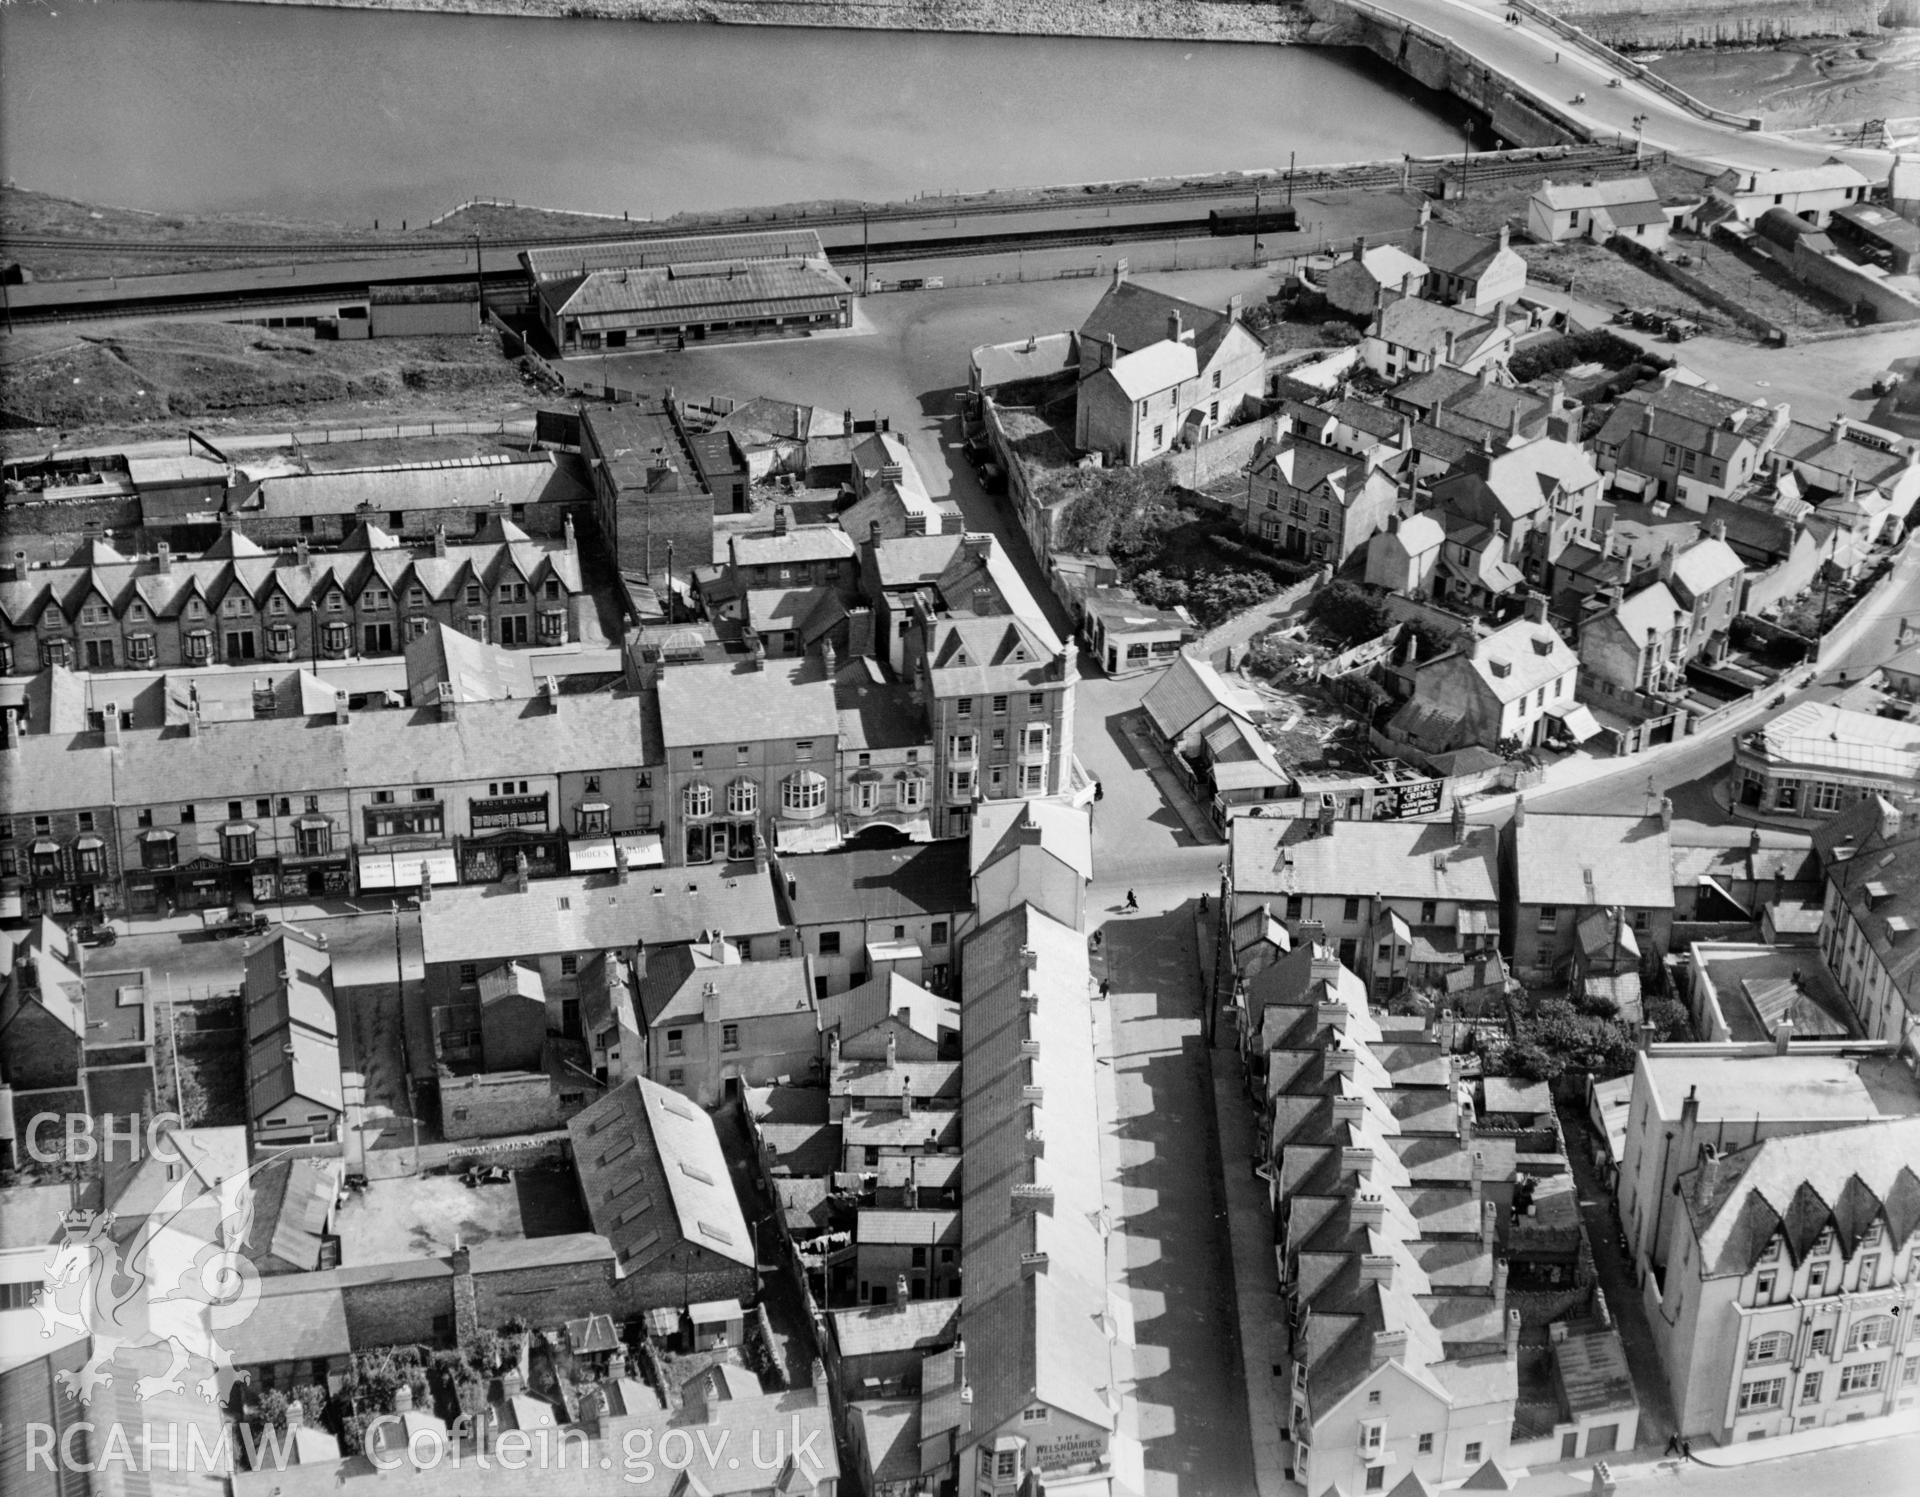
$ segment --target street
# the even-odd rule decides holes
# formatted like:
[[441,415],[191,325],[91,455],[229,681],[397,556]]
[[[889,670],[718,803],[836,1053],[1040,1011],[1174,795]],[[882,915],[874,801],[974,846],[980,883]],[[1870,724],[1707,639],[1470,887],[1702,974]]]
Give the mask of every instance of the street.
[[1209,1054],[1202,1033],[1190,900],[1173,891],[1142,893],[1142,913],[1124,916],[1125,884],[1097,870],[1087,924],[1104,928],[1105,973],[1112,979],[1113,1105],[1102,1147],[1116,1229],[1109,1267],[1132,1309],[1134,1374],[1122,1421],[1143,1447],[1146,1497],[1204,1494],[1238,1497],[1253,1490],[1248,1408],[1235,1343],[1235,1294],[1230,1267]]
[[[1722,1468],[1702,1463],[1663,1462],[1637,1466],[1616,1466],[1613,1471],[1621,1497],[1816,1497],[1844,1493],[1860,1497],[1895,1497],[1915,1491],[1915,1462],[1920,1456],[1920,1437],[1908,1436]],[[1591,1462],[1573,1462],[1565,1467],[1519,1478],[1511,1489],[1522,1497],[1574,1497],[1591,1492]],[[1719,1452],[1695,1451],[1709,1460]]]

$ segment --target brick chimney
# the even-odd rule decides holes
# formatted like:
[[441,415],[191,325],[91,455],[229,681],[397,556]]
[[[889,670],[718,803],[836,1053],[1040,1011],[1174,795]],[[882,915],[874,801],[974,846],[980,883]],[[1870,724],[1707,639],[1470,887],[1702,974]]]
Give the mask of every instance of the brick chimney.
[[1394,1272],[1394,1260],[1391,1254],[1365,1254],[1360,1257],[1359,1282],[1363,1284],[1378,1283],[1383,1289],[1392,1287]]
[[1181,314],[1177,310],[1168,312],[1167,321],[1167,340],[1176,343],[1183,341],[1184,335],[1184,326]]
[[446,531],[444,525],[435,525],[432,535],[432,555],[438,558],[445,558],[448,553],[448,545]]
[[1408,1333],[1404,1330],[1374,1332],[1369,1366],[1376,1369],[1394,1361],[1403,1359],[1408,1349]]
[[155,570],[158,575],[170,575],[172,562],[171,549],[167,542],[161,541],[156,548],[156,559]]

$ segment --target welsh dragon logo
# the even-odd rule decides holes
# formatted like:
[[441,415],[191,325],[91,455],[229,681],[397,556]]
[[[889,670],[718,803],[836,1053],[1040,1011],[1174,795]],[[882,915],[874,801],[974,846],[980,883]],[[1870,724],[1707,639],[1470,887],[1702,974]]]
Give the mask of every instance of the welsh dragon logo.
[[113,1234],[118,1217],[104,1212],[82,1228],[70,1228],[45,1265],[39,1307],[46,1339],[65,1327],[91,1337],[90,1357],[80,1369],[56,1373],[68,1395],[90,1405],[101,1385],[112,1386],[115,1358],[122,1352],[164,1347],[171,1357],[163,1372],[138,1378],[133,1391],[142,1403],[165,1392],[186,1393],[184,1377],[199,1366],[208,1369],[195,1385],[206,1402],[224,1402],[239,1379],[223,1337],[253,1315],[260,1294],[259,1272],[243,1251],[253,1223],[253,1176],[268,1160],[210,1188],[190,1170],[182,1170],[154,1210],[121,1240]]

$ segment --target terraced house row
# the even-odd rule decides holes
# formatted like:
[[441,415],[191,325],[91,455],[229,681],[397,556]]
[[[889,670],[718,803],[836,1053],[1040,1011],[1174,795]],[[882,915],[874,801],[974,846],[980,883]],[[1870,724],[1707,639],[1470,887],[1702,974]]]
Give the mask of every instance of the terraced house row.
[[570,523],[562,545],[540,544],[502,515],[493,515],[468,543],[450,544],[442,530],[427,545],[413,546],[365,520],[329,552],[313,552],[305,541],[274,552],[231,530],[197,557],[175,556],[165,541],[148,557],[127,556],[102,539],[87,542],[68,566],[27,568],[17,558],[0,582],[0,674],[31,675],[51,665],[89,672],[271,661],[287,663],[392,655],[437,623],[502,646],[559,645],[579,639],[593,616]]

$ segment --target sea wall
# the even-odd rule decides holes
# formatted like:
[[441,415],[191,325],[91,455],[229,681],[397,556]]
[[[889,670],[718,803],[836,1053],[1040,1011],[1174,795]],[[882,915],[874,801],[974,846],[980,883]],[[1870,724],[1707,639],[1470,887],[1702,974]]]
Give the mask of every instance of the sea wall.
[[[231,0],[244,3],[668,22],[1179,40],[1302,42],[1311,23],[1303,0],[523,0]],[[1920,24],[1920,0],[1600,0],[1551,0],[1547,8],[1609,43],[1642,48],[1666,48],[1870,33],[1878,26]]]
[[1310,21],[1303,5],[1287,0],[1232,3],[1228,0],[837,0],[831,4],[818,0],[234,0],[238,3],[319,5],[326,7],[716,24],[1130,38],[1288,43],[1301,40]]

